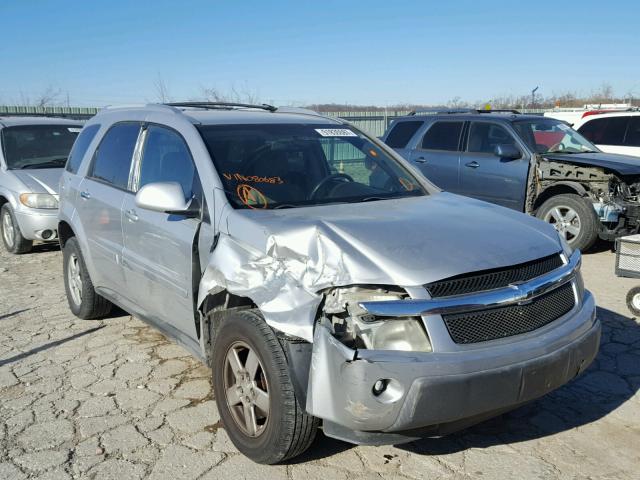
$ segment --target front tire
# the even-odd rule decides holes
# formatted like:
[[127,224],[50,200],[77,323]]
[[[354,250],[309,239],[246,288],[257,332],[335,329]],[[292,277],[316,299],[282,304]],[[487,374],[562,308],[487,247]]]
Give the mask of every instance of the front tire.
[[96,292],[92,283],[76,238],[72,237],[65,242],[63,249],[63,275],[66,294],[71,311],[78,317],[82,319],[95,319],[105,317],[111,310],[113,305],[107,300]]
[[7,251],[14,254],[21,254],[30,252],[32,249],[33,241],[27,239],[23,236],[18,224],[11,206],[9,203],[5,203],[0,210],[0,226],[1,234],[4,246]]
[[255,462],[263,464],[275,464],[301,454],[309,447],[316,435],[318,420],[305,412],[298,403],[290,377],[285,354],[274,332],[257,311],[245,310],[229,313],[216,331],[213,349],[213,383],[218,410],[225,428],[231,440],[240,452]]
[[628,292],[626,298],[627,307],[635,317],[640,317],[640,287],[632,287]]
[[584,251],[588,250],[597,240],[600,226],[596,213],[591,203],[576,194],[561,194],[552,197],[546,200],[537,211],[536,216],[541,219],[551,224],[564,236],[568,243],[572,248]]

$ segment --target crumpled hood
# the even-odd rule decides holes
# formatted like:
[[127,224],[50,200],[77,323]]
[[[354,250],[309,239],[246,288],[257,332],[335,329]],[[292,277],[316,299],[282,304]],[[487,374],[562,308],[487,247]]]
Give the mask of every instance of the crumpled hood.
[[633,156],[599,152],[593,153],[569,154],[544,154],[543,157],[550,160],[571,163],[578,165],[599,167],[607,169],[621,176],[631,176],[640,175],[640,158]]
[[203,301],[207,294],[225,289],[234,294],[251,298],[261,309],[268,323],[285,332],[312,341],[313,323],[321,297],[320,291],[335,286],[359,284],[395,285],[409,287],[468,272],[517,264],[552,254],[562,250],[554,228],[530,216],[487,203],[444,192],[429,196],[385,201],[266,211],[231,210],[227,219],[227,232],[222,233],[201,283],[199,302]]
[[62,168],[50,168],[46,169],[12,170],[11,173],[22,182],[30,193],[41,193],[58,194],[59,183],[63,170]]

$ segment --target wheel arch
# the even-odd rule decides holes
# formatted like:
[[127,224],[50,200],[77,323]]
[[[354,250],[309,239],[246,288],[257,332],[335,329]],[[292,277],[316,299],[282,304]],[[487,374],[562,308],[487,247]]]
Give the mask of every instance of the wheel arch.
[[584,197],[588,196],[588,193],[584,186],[577,182],[565,181],[561,181],[553,184],[544,189],[536,198],[534,202],[534,212],[538,210],[543,203],[553,196],[564,194],[576,194]]
[[215,337],[215,333],[224,319],[226,313],[232,311],[252,309],[258,309],[257,305],[249,298],[236,295],[229,293],[226,289],[216,293],[209,293],[203,301],[199,309],[202,320],[200,323],[200,336],[205,357],[208,365],[211,366],[212,358],[213,342]]
[[71,238],[76,236],[75,232],[74,232],[72,228],[66,221],[62,220],[58,222],[58,234],[60,246],[62,248],[64,248],[65,243]]

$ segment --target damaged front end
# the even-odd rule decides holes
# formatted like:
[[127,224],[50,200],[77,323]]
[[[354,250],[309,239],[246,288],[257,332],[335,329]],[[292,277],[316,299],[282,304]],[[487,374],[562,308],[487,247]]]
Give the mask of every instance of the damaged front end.
[[[436,298],[414,298],[401,288],[381,286],[354,286],[333,288],[326,291],[314,335],[305,410],[323,420],[325,434],[354,443],[365,444],[401,443],[425,436],[439,436],[461,429],[538,397],[562,385],[581,372],[591,363],[598,349],[600,326],[596,319],[593,297],[582,289],[579,272],[580,253],[575,252],[564,265],[546,274],[520,284],[482,292]],[[516,343],[501,341],[457,347],[451,351],[433,347],[428,331],[447,314],[526,305],[562,288],[571,288],[574,292],[576,305],[551,328],[542,329],[535,334],[535,339],[522,337]]]
[[534,195],[530,196],[530,204],[534,204],[536,198],[544,198],[545,192],[558,186],[565,185],[575,190],[592,203],[597,216],[601,224],[600,239],[611,240],[623,235],[637,233],[640,229],[640,177],[634,176],[620,176],[602,167],[583,165],[579,165],[546,159],[541,159],[536,167],[533,191]]

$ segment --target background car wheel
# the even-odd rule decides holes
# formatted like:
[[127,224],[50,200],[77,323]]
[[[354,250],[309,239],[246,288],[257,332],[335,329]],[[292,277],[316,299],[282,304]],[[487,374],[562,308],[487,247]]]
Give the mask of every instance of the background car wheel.
[[289,374],[286,357],[277,337],[258,312],[250,310],[231,312],[222,322],[216,333],[213,349],[213,380],[217,406],[225,428],[230,438],[239,451],[257,463],[274,464],[299,455],[309,447],[316,435],[318,420],[307,414],[297,401]]
[[33,242],[23,237],[10,204],[5,203],[0,210],[0,228],[2,235],[3,244],[8,252],[16,254],[28,253],[32,248]]
[[590,202],[576,194],[561,194],[552,197],[545,201],[538,210],[536,216],[541,219],[553,225],[564,237],[570,246],[575,249],[586,250],[590,248],[598,238],[599,226],[599,222],[594,209]]
[[63,250],[63,274],[65,289],[70,309],[78,317],[82,319],[95,319],[103,317],[111,311],[113,305],[107,300],[96,293],[87,270],[76,238],[72,237],[66,241]]
[[626,298],[627,307],[632,313],[635,317],[640,317],[640,287],[634,287],[628,291]]

